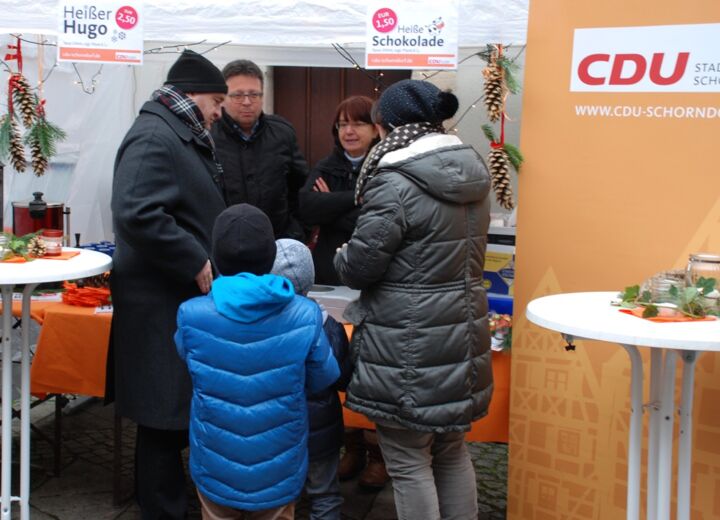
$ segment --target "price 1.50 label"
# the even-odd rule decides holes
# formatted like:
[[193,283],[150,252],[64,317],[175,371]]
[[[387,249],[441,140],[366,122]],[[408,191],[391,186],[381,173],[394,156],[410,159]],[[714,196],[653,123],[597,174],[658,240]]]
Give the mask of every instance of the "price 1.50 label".
[[391,8],[381,8],[375,12],[372,18],[372,22],[373,26],[378,32],[385,33],[392,31],[397,26],[397,15]]

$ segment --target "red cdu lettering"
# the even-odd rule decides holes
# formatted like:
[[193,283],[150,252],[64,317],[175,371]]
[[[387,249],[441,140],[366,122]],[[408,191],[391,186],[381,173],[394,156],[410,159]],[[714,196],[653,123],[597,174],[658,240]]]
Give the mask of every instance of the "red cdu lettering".
[[[635,85],[644,80],[660,86],[665,86],[674,84],[681,80],[686,71],[689,60],[690,52],[678,52],[675,60],[674,67],[671,74],[665,76],[661,73],[666,56],[665,52],[657,52],[652,54],[651,59],[637,53],[620,53],[615,55],[600,53],[588,55],[579,62],[577,74],[580,80],[587,85],[597,86],[606,85]],[[595,75],[590,75],[590,68],[596,64],[600,64],[595,71]],[[609,76],[607,74],[607,67],[611,64]]]
[[580,63],[578,67],[578,76],[583,83],[590,85],[603,85],[605,81],[604,77],[591,76],[589,73],[589,67],[596,62],[608,62],[610,58],[610,54],[593,54],[584,58]]
[[680,52],[678,54],[673,73],[668,77],[663,77],[661,74],[662,63],[665,55],[665,53],[655,53],[653,56],[649,72],[650,80],[657,85],[670,85],[679,81],[685,72],[689,57],[690,52]]
[[[647,64],[645,59],[642,55],[636,54],[616,54],[610,76],[609,85],[630,85],[638,83],[644,75],[647,68]],[[623,77],[622,74],[624,66],[626,62],[631,62],[635,64],[635,69],[632,75],[628,77]]]

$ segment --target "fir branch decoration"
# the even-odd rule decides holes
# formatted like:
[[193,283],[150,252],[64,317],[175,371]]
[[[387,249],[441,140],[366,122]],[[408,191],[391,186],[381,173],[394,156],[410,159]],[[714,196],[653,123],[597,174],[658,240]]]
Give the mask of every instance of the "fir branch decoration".
[[25,143],[31,145],[36,144],[40,153],[48,160],[56,154],[56,142],[60,141],[66,138],[66,133],[57,126],[50,122],[43,116],[37,118],[36,122],[30,129],[25,138]]
[[[9,85],[8,114],[4,116],[0,122],[0,159],[9,159],[14,169],[19,172],[24,172],[28,164],[25,155],[25,145],[29,145],[31,156],[31,166],[36,176],[42,176],[47,171],[50,158],[56,154],[56,143],[66,137],[65,132],[57,126],[46,120],[44,106],[46,100],[39,100],[37,95],[32,90],[26,78],[20,73],[10,74]],[[13,107],[21,120],[26,130],[25,137],[21,136],[20,130],[13,114]]]
[[512,45],[492,44],[487,44],[485,50],[477,53],[478,56],[489,64],[495,61],[503,70],[506,85],[511,94],[516,94],[521,90],[519,81],[515,78],[515,73],[519,70],[519,66],[515,64],[516,59],[526,50],[524,45],[514,58],[508,58],[506,52]]
[[503,53],[508,47],[501,44],[489,44],[483,52],[477,54],[486,61],[487,65],[482,71],[484,79],[483,92],[483,99],[489,121],[500,125],[500,137],[498,138],[492,125],[486,124],[481,127],[484,134],[490,142],[491,149],[487,157],[487,163],[497,201],[504,209],[511,210],[515,208],[510,175],[510,166],[518,173],[524,160],[521,151],[515,146],[505,142],[505,124],[508,119],[505,113],[507,95],[519,92],[520,86],[513,74],[518,70],[518,66],[514,63],[520,53],[514,59],[510,59]]
[[9,114],[4,114],[0,119],[0,160],[6,160],[10,153],[11,140],[12,126]]
[[497,64],[503,69],[504,73],[503,75],[506,87],[510,93],[515,94],[519,93],[521,87],[513,74],[519,70],[519,67],[511,60],[504,56],[497,57]]
[[483,124],[481,128],[486,138],[492,143],[497,141],[497,138],[495,134],[494,130],[491,125],[487,124]]
[[519,149],[515,146],[509,143],[505,143],[503,146],[503,150],[504,150],[510,163],[518,174],[520,172],[520,168],[525,159]]

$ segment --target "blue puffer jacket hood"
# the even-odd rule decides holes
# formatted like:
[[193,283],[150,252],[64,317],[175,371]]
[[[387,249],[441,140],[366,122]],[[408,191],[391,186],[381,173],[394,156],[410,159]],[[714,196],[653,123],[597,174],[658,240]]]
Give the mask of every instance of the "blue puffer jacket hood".
[[293,298],[295,293],[292,285],[287,278],[269,274],[259,276],[249,273],[240,273],[234,276],[221,276],[213,282],[211,294],[218,312],[227,318],[244,323],[251,323],[277,312],[289,303]]
[[334,383],[340,374],[323,329],[322,314],[317,304],[304,297],[295,295],[289,280],[273,275],[242,274],[216,279],[209,295],[190,299],[179,307],[175,339],[178,354],[187,365],[193,387],[190,415],[190,472],[198,490],[215,503],[242,510],[253,511],[274,508],[295,500],[302,490],[307,470],[308,415],[305,395],[321,391]]

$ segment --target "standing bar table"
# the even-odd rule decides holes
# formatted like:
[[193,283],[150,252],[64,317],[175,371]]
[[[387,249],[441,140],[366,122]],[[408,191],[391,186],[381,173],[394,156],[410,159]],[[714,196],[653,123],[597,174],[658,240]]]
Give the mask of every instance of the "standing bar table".
[[[10,520],[12,511],[11,503],[15,501],[20,503],[20,520],[29,520],[30,460],[30,369],[28,327],[30,320],[31,293],[39,283],[52,282],[81,278],[96,275],[109,270],[112,265],[111,257],[102,253],[82,249],[63,248],[63,252],[76,251],[80,253],[75,257],[65,260],[38,259],[23,263],[0,263],[0,287],[2,294],[3,309],[2,364],[2,440],[0,520]],[[21,404],[20,447],[20,476],[19,497],[11,496],[12,454],[12,351],[11,339],[13,288],[20,283],[24,285],[22,294],[21,363],[21,379],[20,398]]]
[[618,292],[588,292],[551,295],[530,301],[525,314],[530,321],[542,327],[559,332],[570,343],[576,339],[587,339],[619,343],[628,353],[631,361],[631,412],[628,453],[627,520],[638,520],[640,511],[643,395],[643,365],[638,347],[650,347],[650,401],[646,404],[650,414],[647,471],[647,518],[651,520],[670,520],[675,383],[675,366],[678,355],[683,360],[682,391],[679,411],[680,419],[677,477],[677,520],[690,520],[690,492],[692,437],[692,411],[695,361],[703,351],[720,351],[720,320],[658,323],[622,313],[610,302],[618,297]]

